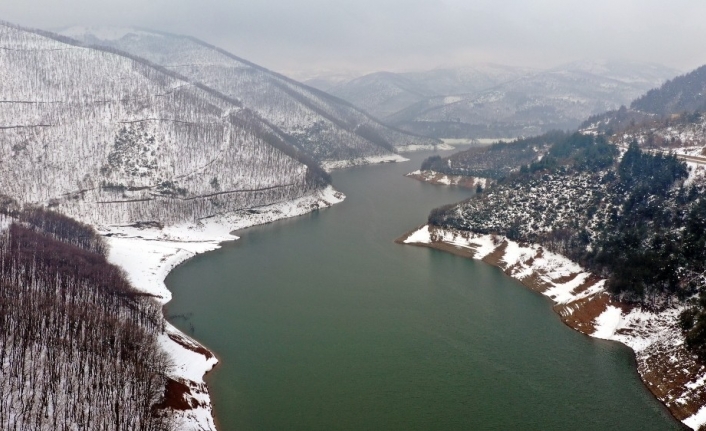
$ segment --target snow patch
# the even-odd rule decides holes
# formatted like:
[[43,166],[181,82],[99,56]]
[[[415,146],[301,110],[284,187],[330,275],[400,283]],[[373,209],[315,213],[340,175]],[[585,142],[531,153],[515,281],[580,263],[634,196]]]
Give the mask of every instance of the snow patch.
[[405,240],[402,242],[409,244],[420,243],[427,244],[431,242],[431,239],[428,225],[426,225],[421,228],[413,233]]
[[448,151],[456,149],[448,144],[442,142],[442,143],[434,145],[428,144],[414,144],[397,146],[396,148],[398,152],[405,153],[409,152],[422,151],[433,151],[431,150],[440,151]]
[[390,163],[410,161],[408,159],[397,154],[392,153],[387,155],[377,156],[372,156],[352,159],[344,160],[332,160],[322,161],[321,165],[327,172],[331,172],[332,170],[372,164]]
[[699,409],[696,413],[689,417],[683,420],[682,422],[689,427],[697,431],[702,425],[706,424],[706,406]]
[[446,96],[445,98],[444,96],[443,103],[445,104],[449,104],[456,103],[464,99],[461,98],[463,97],[455,96]]
[[612,339],[620,325],[622,313],[620,309],[614,306],[608,306],[605,311],[598,316],[595,321],[595,330],[592,336],[596,338],[607,339]]
[[421,181],[439,185],[447,185],[467,187],[476,187],[480,185],[484,190],[490,181],[486,178],[473,177],[462,175],[448,175],[432,170],[418,170],[404,175]]

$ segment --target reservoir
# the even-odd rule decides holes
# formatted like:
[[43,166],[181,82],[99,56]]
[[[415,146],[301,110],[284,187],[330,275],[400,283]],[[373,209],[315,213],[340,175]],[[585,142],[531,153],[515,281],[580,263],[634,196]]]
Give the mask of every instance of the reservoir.
[[333,173],[333,185],[348,196],[344,202],[326,210],[237,232],[241,239],[193,259],[173,270],[166,282],[174,297],[165,311],[171,322],[206,345],[221,361],[207,377],[220,431],[339,430],[669,430],[682,428],[640,382],[631,349],[616,343],[593,339],[567,328],[552,310],[550,301],[489,265],[434,250],[394,244],[395,238],[424,223],[431,208],[469,198],[472,191],[422,183],[402,176],[418,168],[422,159],[434,153],[412,154],[410,162],[354,168]]

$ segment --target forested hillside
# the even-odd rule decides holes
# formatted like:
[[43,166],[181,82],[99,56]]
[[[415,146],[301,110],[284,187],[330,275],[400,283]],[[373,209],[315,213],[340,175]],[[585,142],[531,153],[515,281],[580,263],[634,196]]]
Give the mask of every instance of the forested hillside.
[[[0,219],[5,228],[0,233],[0,420],[0,430],[136,430],[155,431],[172,429],[169,417],[158,407],[163,404],[169,360],[158,344],[156,336],[164,330],[160,304],[132,288],[121,270],[106,261],[106,247],[102,239],[92,228],[55,213],[35,208],[20,212],[6,198]],[[19,223],[6,217],[10,213]]]
[[440,69],[421,72],[396,73],[386,72],[378,72],[366,75],[332,87],[327,90],[334,95],[351,102],[382,119],[386,118],[411,106],[430,98],[449,95],[465,95],[477,93],[536,72],[531,69],[491,64],[480,64],[475,66],[455,69]]
[[318,161],[335,161],[359,159],[366,157],[390,157],[396,150],[415,145],[433,146],[439,142],[433,139],[416,136],[384,125],[348,103],[320,91],[304,85],[240,58],[226,51],[194,38],[143,30],[129,29],[116,30],[112,33],[104,29],[71,28],[64,31],[65,35],[78,38],[88,43],[116,48],[144,58],[240,101],[244,105],[287,134],[293,143]]
[[661,115],[665,115],[684,112],[703,111],[706,107],[706,65],[695,70],[668,81],[659,88],[653,89],[635,100],[631,104],[631,108],[635,110]]
[[703,112],[706,108],[706,65],[691,72],[668,81],[660,87],[649,91],[632,102],[629,109],[625,107],[590,117],[579,127],[584,133],[601,134],[608,136],[610,140],[623,146],[634,140],[644,147],[651,149],[665,149],[689,156],[702,156],[706,141]]
[[[568,257],[599,276],[607,279],[606,289],[623,302],[636,303],[654,310],[688,299],[701,292],[706,292],[705,242],[706,238],[706,189],[702,183],[687,181],[689,173],[686,165],[675,157],[642,152],[635,142],[621,158],[617,158],[618,150],[603,137],[574,134],[554,144],[545,157],[504,178],[496,186],[460,204],[434,210],[428,219],[432,224],[480,233],[503,235],[515,241],[537,243],[552,251]],[[706,313],[702,302],[685,314],[682,325],[687,332],[687,343],[702,359],[706,359],[706,339],[703,335]]]
[[569,134],[559,131],[553,131],[540,136],[507,142],[501,141],[487,146],[473,147],[467,150],[455,153],[450,156],[443,158],[435,156],[426,159],[421,166],[421,170],[429,170],[449,175],[460,175],[494,179],[499,179],[518,169],[524,165],[528,165],[542,158],[553,144],[566,139]]
[[90,223],[132,223],[138,221],[155,221],[166,223],[196,219],[235,210],[293,199],[325,185],[328,176],[315,163],[287,141],[288,137],[234,100],[199,84],[194,84],[177,74],[151,65],[142,60],[104,50],[85,48],[55,35],[26,30],[9,24],[0,23],[0,122],[0,184],[4,193],[21,202],[45,204]]

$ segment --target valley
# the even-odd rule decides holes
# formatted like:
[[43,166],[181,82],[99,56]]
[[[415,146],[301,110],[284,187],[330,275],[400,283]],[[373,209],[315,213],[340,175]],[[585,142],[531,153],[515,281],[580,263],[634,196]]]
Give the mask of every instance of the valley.
[[[0,20],[0,430],[192,431],[285,429],[396,430],[461,429],[705,429],[706,421],[706,65],[686,73],[648,61],[651,56],[612,54],[609,60],[578,60],[584,51],[553,57],[549,49],[512,67],[491,61],[508,55],[495,47],[451,55],[463,38],[423,57],[421,47],[444,39],[441,32],[413,48],[415,61],[395,72],[363,72],[381,52],[345,50],[369,37],[280,39],[276,35],[299,25],[293,3],[286,20],[270,28],[273,39],[255,37],[260,28],[212,11],[208,26],[190,36],[168,32],[170,19],[179,14],[198,15],[210,8],[172,8],[155,30],[134,25],[76,25],[65,18],[53,33]],[[368,30],[385,5],[350,17],[336,31]],[[313,73],[344,52],[348,69]],[[281,72],[306,66],[309,80],[298,81]],[[379,47],[391,63],[400,52],[382,39]],[[403,33],[412,41],[431,27],[415,25]],[[433,22],[436,12],[462,6],[443,3],[424,13]],[[310,16],[334,16],[340,5],[328,5]],[[312,53],[329,43],[337,47],[331,58]],[[149,5],[113,13],[149,14]],[[280,42],[293,51],[272,57]],[[251,22],[276,16],[273,9]]]

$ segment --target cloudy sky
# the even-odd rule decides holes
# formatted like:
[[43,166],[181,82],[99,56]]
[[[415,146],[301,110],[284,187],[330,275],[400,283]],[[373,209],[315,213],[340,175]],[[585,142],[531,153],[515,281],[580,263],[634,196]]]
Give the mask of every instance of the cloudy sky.
[[524,66],[547,67],[579,59],[618,59],[661,63],[686,71],[706,63],[706,3],[702,0],[405,0],[1,0],[0,19],[31,27],[54,29],[75,25],[139,26],[196,36],[259,64],[301,78],[312,76],[322,71],[359,73],[379,70],[404,71],[461,66],[479,61]]

